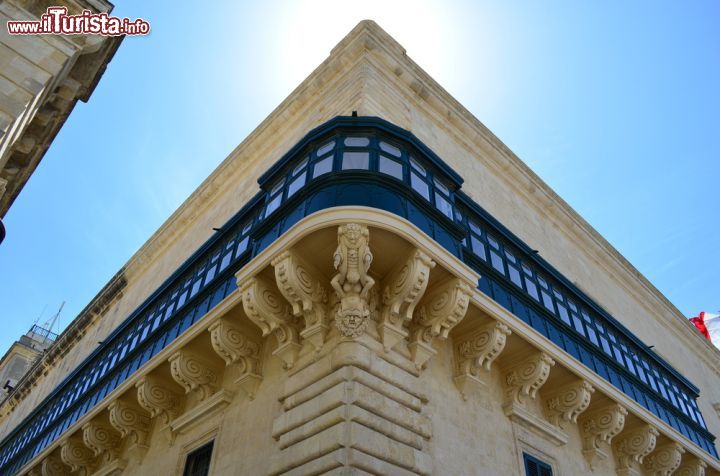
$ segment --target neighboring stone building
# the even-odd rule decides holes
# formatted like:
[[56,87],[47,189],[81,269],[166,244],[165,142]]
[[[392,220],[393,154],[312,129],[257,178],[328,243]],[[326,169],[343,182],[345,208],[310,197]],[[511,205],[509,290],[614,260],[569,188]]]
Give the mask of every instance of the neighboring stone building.
[[57,335],[49,330],[34,324],[30,330],[11,346],[10,348],[0,360],[0,385],[2,385],[2,393],[0,393],[0,403],[5,400],[6,396],[13,391],[17,384],[42,354],[56,339]]
[[720,353],[643,277],[486,128],[406,56],[405,50],[373,22],[361,22],[324,61],[216,170],[137,253],[47,354],[51,354],[0,409],[3,416],[0,470],[3,474],[252,475],[276,474],[499,475],[720,474],[714,435],[720,433],[720,418],[712,406],[720,402]]
[[31,0],[5,0],[0,3],[0,17],[2,24],[0,35],[0,243],[6,233],[1,220],[37,166],[78,100],[87,101],[122,40],[122,37],[38,35],[10,36],[5,26],[9,20],[38,20],[48,6],[66,6],[70,14],[78,14],[87,9],[95,13],[112,11],[113,5],[103,0],[59,0],[50,2]]

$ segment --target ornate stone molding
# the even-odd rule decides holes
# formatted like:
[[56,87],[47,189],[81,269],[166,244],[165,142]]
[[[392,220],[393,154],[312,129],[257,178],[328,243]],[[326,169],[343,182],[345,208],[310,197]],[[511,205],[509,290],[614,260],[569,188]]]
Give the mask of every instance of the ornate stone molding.
[[147,439],[150,429],[150,415],[144,410],[121,399],[117,399],[110,403],[108,408],[109,414],[109,420],[112,426],[121,434],[122,438],[127,438],[129,445],[147,446]]
[[591,397],[595,390],[593,386],[585,380],[581,380],[565,386],[557,391],[553,392],[546,400],[546,406],[550,422],[557,426],[562,426],[562,422],[569,422],[576,423],[579,415],[586,410],[590,403]]
[[447,339],[450,330],[463,319],[468,309],[472,289],[459,279],[455,278],[434,290],[421,301],[419,311],[413,323],[413,332],[412,340],[409,346],[412,358],[418,369],[422,368],[429,359],[437,353],[433,346],[434,338]]
[[180,350],[171,356],[168,360],[170,364],[170,372],[173,379],[184,388],[186,394],[194,393],[197,397],[197,401],[203,401],[215,393],[220,385],[220,377],[217,372],[209,362],[195,353],[185,350]]
[[647,457],[644,465],[648,472],[655,476],[669,476],[675,472],[680,466],[685,449],[678,443],[672,442],[656,448],[654,452]]
[[607,459],[611,451],[610,446],[613,438],[623,430],[625,423],[625,418],[628,412],[622,405],[614,404],[593,412],[583,417],[581,423],[583,442],[583,453],[586,459],[592,468],[596,459]]
[[94,456],[99,457],[104,464],[110,463],[118,457],[121,439],[121,434],[109,425],[95,421],[92,421],[82,426],[84,444],[93,451]]
[[641,474],[640,468],[646,456],[654,450],[659,433],[656,428],[647,424],[645,424],[640,427],[630,432],[626,435],[617,443],[616,447],[618,462],[617,470],[619,475],[637,475]]
[[551,367],[556,363],[549,355],[543,352],[539,352],[527,358],[522,362],[509,370],[505,377],[508,401],[516,404],[523,405],[527,398],[535,399],[539,388],[544,384],[548,377]]
[[430,270],[435,266],[435,262],[426,254],[419,250],[415,249],[407,260],[395,269],[387,280],[382,295],[383,308],[379,330],[382,341],[386,350],[390,350],[401,340],[409,335],[403,326],[411,322],[415,308],[425,292],[429,279]]
[[689,460],[684,462],[683,462],[674,474],[674,476],[705,476],[705,469],[707,468],[707,464],[703,461],[697,458],[693,458]]
[[472,393],[477,393],[486,386],[484,373],[489,372],[493,362],[505,347],[507,336],[511,334],[509,327],[499,322],[492,322],[469,332],[458,338],[454,346],[455,368],[455,375],[454,380],[465,400]]
[[150,413],[151,418],[160,417],[164,425],[166,425],[179,414],[182,398],[179,394],[170,389],[168,384],[154,377],[148,375],[141,378],[136,384],[139,405]]
[[278,348],[272,353],[282,360],[285,369],[291,368],[294,364],[301,347],[299,341],[298,332],[288,306],[283,298],[277,295],[266,281],[259,277],[252,277],[239,284],[242,295],[243,307],[247,315],[261,330],[264,337],[273,332],[278,341]]
[[366,226],[355,223],[350,223],[338,226],[338,245],[333,256],[333,265],[337,272],[331,280],[331,284],[340,300],[335,316],[336,327],[344,337],[355,338],[363,334],[367,327],[371,312],[369,304],[369,294],[376,281],[368,273],[373,257],[369,247],[369,231]]
[[66,464],[59,458],[55,456],[51,455],[43,459],[41,466],[41,472],[42,476],[63,476],[67,475],[70,470]]
[[70,437],[62,441],[60,453],[62,461],[71,468],[71,472],[77,472],[81,474],[89,475],[92,471],[94,464],[94,459],[92,451],[84,445],[82,441],[74,437]]
[[251,337],[249,332],[228,319],[222,318],[207,328],[211,335],[211,342],[214,349],[225,361],[227,365],[236,365],[240,376],[236,381],[247,393],[252,400],[257,388],[262,379],[260,372],[260,343]]
[[279,290],[291,305],[293,316],[304,318],[305,327],[299,335],[307,340],[318,350],[323,346],[329,327],[327,311],[328,294],[325,288],[319,281],[320,274],[292,250],[286,250],[270,262],[275,270],[276,282]]

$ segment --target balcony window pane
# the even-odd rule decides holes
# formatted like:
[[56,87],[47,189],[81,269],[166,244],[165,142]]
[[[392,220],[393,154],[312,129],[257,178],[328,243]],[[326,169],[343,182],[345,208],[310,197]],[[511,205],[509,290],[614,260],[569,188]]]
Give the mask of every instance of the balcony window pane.
[[318,161],[314,166],[313,177],[317,177],[324,174],[332,171],[333,158],[334,157],[330,156]]
[[419,176],[415,172],[411,172],[411,185],[413,189],[422,195],[425,199],[429,200],[429,188],[426,182]]
[[282,194],[278,194],[277,196],[270,201],[267,205],[264,217],[270,216],[269,215],[278,208],[282,200]]
[[317,152],[317,156],[319,157],[333,150],[335,145],[335,141],[331,141],[327,143],[318,148]]
[[475,233],[480,236],[482,234],[482,230],[481,229],[476,223],[471,220],[468,220],[468,224],[469,224],[471,230]]
[[345,146],[356,147],[364,147],[368,146],[370,142],[369,138],[365,137],[347,137],[344,141]]
[[537,301],[539,301],[539,297],[537,288],[535,284],[530,280],[526,278],[525,281],[526,288],[528,293],[532,297]]
[[499,250],[499,245],[498,241],[492,236],[493,235],[487,234],[487,240],[489,244],[491,247]]
[[288,189],[288,197],[292,196],[292,195],[304,185],[306,180],[306,174],[304,173],[297,177],[289,184]]
[[378,167],[380,172],[394,177],[400,180],[403,180],[403,165],[396,161],[380,155]]
[[508,265],[508,270],[511,281],[519,287],[522,287],[521,275],[517,268],[513,267],[515,266]]
[[381,141],[379,144],[381,150],[387,153],[396,157],[400,157],[401,153],[400,149],[388,143]]
[[450,192],[447,186],[439,180],[435,179],[434,182],[435,183],[436,191],[438,190],[444,194],[444,195],[449,196]]
[[282,188],[284,184],[284,179],[279,181],[272,187],[270,194],[273,195],[274,195],[279,192]]
[[484,244],[473,235],[471,235],[471,243],[473,252],[480,258],[486,262],[486,248]]
[[558,312],[563,322],[564,322],[568,325],[571,325],[571,323],[569,315],[566,308],[558,303],[557,308]]
[[492,266],[503,275],[505,274],[503,262],[502,258],[496,253],[492,250],[490,250],[491,262]]
[[365,169],[365,170],[369,168],[369,152],[344,152],[342,160],[342,170],[359,169]]
[[417,162],[417,160],[412,157],[410,157],[410,163],[413,169],[417,171],[420,175],[424,177],[426,175],[426,171],[424,167]]
[[436,193],[435,198],[436,206],[443,214],[452,219],[452,205],[444,198],[440,195]]
[[542,294],[543,302],[544,305],[550,312],[555,313],[555,312],[551,296],[545,292],[543,291],[540,293]]
[[294,176],[301,172],[308,162],[308,158],[307,157],[293,169],[292,175]]

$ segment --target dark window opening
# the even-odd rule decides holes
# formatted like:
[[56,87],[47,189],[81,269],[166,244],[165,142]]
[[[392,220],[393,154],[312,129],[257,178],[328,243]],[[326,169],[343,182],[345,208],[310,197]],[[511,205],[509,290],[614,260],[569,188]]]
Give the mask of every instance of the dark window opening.
[[523,453],[524,464],[525,468],[525,476],[552,476],[552,469],[550,465],[538,459],[527,454]]
[[210,464],[214,442],[210,442],[188,454],[185,465],[183,476],[207,476],[209,473]]

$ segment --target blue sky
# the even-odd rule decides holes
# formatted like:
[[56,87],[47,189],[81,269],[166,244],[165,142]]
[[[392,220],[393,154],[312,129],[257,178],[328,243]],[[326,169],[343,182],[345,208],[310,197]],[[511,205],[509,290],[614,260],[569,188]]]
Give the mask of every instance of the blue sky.
[[720,215],[719,211],[720,157],[720,2],[539,2],[363,1],[345,5],[330,1],[213,2],[213,9],[180,9],[177,2],[118,1],[114,14],[151,21],[152,34],[125,39],[88,104],[79,103],[4,220],[9,234],[0,247],[0,349],[5,349],[40,317],[40,325],[66,300],[58,327],[64,328],[159,226],[248,133],[328,55],[333,46],[363,18],[373,18],[406,48],[410,56],[486,125],[623,254],[687,316],[720,309]]

